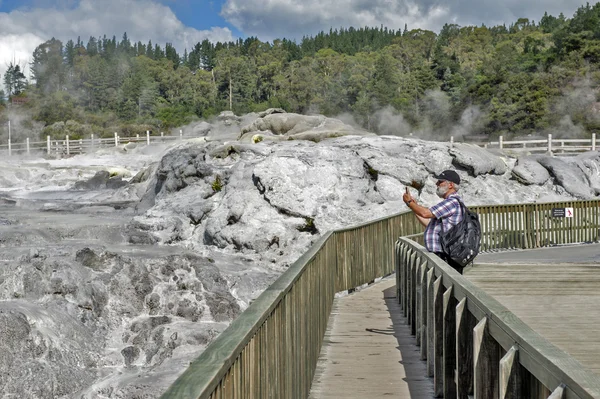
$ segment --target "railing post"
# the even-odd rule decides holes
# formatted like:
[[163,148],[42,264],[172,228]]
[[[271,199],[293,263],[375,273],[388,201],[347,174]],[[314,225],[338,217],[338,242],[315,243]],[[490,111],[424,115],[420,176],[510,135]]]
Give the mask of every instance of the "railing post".
[[454,138],[452,135],[450,138],[450,149],[454,148],[453,147],[454,142]]
[[416,252],[411,260],[410,267],[410,293],[411,302],[410,300],[410,322],[411,334],[416,336],[416,331],[417,299],[417,286],[418,264],[418,258]]
[[180,140],[183,140],[183,133],[181,128],[179,133],[181,134],[179,134]]
[[69,135],[66,135],[66,140],[65,138],[66,146],[66,154],[69,155],[70,155],[70,150]]
[[556,388],[548,398],[549,399],[564,399],[566,395],[565,394],[565,387],[567,387],[563,384],[560,385],[560,386]]
[[503,149],[503,137],[501,134],[499,137],[499,148],[502,149]]
[[146,132],[146,137],[147,145],[150,145],[150,133],[148,129]]
[[93,152],[94,148],[94,134],[91,134],[91,149]]
[[30,140],[28,136],[26,139],[26,149],[27,155],[30,155]]
[[50,155],[51,151],[51,140],[49,135],[47,135],[47,154]]
[[548,134],[548,153],[552,154],[552,134]]
[[499,378],[499,345],[489,333],[488,319],[485,316],[476,326],[473,331],[473,336],[474,346],[473,350],[474,366],[474,399],[487,399],[498,398],[499,392],[499,388],[498,384]]
[[416,271],[416,275],[415,292],[416,296],[415,317],[415,330],[416,344],[419,348],[421,345],[421,333],[423,322],[421,317],[422,313],[422,286],[423,272],[422,272],[426,265],[426,263],[418,263]]
[[82,154],[83,152],[83,141],[81,138],[79,141],[79,153]]
[[591,151],[595,151],[596,149],[596,134],[594,133],[592,134],[591,147]]
[[140,135],[138,134],[136,134],[136,143],[139,142]]
[[474,318],[467,309],[467,301],[464,297],[456,307],[456,367],[457,373],[456,377],[457,383],[457,399],[467,399],[473,392],[473,330]]
[[116,131],[114,134],[115,147],[119,146],[118,145],[118,134]]
[[427,377],[434,377],[434,291],[435,279],[434,268],[432,267],[427,274]]
[[519,362],[519,354],[517,346],[513,346],[500,361],[500,399],[526,399],[522,393],[522,379],[521,366]]
[[444,292],[443,297],[443,354],[444,358],[443,367],[443,397],[447,399],[453,399],[457,397],[455,377],[456,357],[456,300],[453,294],[453,287],[451,286]]
[[433,315],[434,337],[434,397],[442,397],[444,390],[444,340],[444,330],[443,326],[444,322],[443,317],[443,291],[442,278],[440,275],[434,283],[434,291],[433,295],[434,303]]
[[161,132],[161,142],[164,142],[164,132]]
[[421,347],[420,352],[421,360],[426,360],[427,356],[427,345],[428,347],[427,338],[427,287],[428,275],[427,262],[422,264],[421,275],[420,274],[421,281],[420,320],[421,326],[420,333],[420,339]]

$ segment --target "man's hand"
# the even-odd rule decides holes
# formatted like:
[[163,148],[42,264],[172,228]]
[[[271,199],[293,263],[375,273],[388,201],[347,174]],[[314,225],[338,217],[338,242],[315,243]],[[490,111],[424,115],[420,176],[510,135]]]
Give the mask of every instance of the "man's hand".
[[403,200],[406,204],[407,203],[411,201],[415,201],[414,200],[411,195],[407,188],[405,193],[403,195]]

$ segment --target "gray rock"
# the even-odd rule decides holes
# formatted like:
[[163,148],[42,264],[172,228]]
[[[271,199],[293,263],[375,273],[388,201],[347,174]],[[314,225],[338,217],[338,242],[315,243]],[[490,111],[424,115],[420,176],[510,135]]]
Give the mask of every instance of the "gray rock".
[[582,171],[586,177],[589,183],[590,187],[596,195],[600,195],[600,153],[596,151],[591,151],[575,156],[574,162]]
[[266,110],[258,113],[258,117],[263,118],[268,115],[274,114],[277,113],[286,113],[286,111],[281,108],[270,108]]
[[517,180],[523,184],[528,185],[534,184],[535,185],[541,185],[547,182],[550,177],[549,171],[537,161],[537,157],[528,157],[527,156],[518,158],[516,165],[512,170],[512,174]]
[[344,123],[338,119],[328,118],[321,115],[315,116],[309,116],[292,113],[269,113],[257,119],[251,124],[242,128],[240,138],[248,137],[245,134],[259,132],[264,131],[269,132],[275,135],[284,135],[294,140],[309,140],[314,142],[318,142],[325,139],[349,135],[375,135],[373,134],[353,127]]
[[538,162],[545,167],[556,180],[557,184],[563,187],[570,194],[577,198],[584,199],[591,199],[594,195],[594,191],[590,188],[589,183],[583,171],[575,165],[570,164],[556,157],[546,156],[540,156]]
[[507,170],[507,165],[501,158],[478,146],[470,144],[455,144],[450,153],[454,158],[454,163],[459,166],[468,170],[471,175],[476,176],[484,174],[490,174],[503,175]]

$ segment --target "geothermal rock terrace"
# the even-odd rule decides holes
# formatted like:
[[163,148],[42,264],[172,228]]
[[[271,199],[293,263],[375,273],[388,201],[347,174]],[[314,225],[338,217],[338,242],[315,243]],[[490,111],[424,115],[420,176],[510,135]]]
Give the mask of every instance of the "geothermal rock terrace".
[[0,392],[18,398],[107,398],[158,397],[202,350],[320,235],[330,230],[407,210],[400,197],[407,185],[422,204],[436,203],[434,174],[455,167],[463,180],[460,193],[468,204],[508,203],[593,198],[600,193],[600,158],[597,152],[562,158],[545,155],[512,157],[471,146],[389,136],[377,136],[325,117],[308,117],[273,110],[240,118],[228,114],[212,124],[204,122],[186,128],[187,135],[204,136],[167,147],[126,146],[60,160],[40,157],[1,159],[0,169]]

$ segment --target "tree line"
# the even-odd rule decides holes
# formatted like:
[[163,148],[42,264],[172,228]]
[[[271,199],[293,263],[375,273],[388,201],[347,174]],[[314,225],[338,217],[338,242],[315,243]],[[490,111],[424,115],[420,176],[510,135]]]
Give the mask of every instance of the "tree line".
[[414,131],[428,131],[433,137],[451,134],[458,128],[464,133],[516,135],[552,132],[584,136],[600,129],[600,116],[595,112],[600,80],[600,4],[579,7],[572,17],[544,15],[537,23],[523,18],[507,26],[472,26],[444,25],[439,33],[418,29],[389,29],[385,27],[343,28],[304,37],[298,42],[286,39],[263,42],[254,37],[223,43],[204,40],[180,55],[170,42],[163,47],[154,43],[131,42],[125,33],[121,39],[90,37],[85,44],[80,38],[63,43],[53,38],[35,48],[30,66],[32,82],[28,84],[19,65],[10,64],[3,80],[8,95],[27,98],[25,106],[34,119],[46,127],[43,133],[61,134],[69,125],[73,136],[94,133],[100,135],[116,131],[135,133],[148,129],[165,130],[229,110],[241,114],[278,106],[290,112],[307,113],[316,112],[331,116],[350,114],[358,124],[373,131],[385,132],[382,108]]

